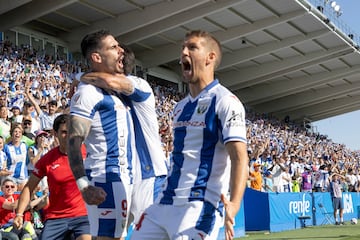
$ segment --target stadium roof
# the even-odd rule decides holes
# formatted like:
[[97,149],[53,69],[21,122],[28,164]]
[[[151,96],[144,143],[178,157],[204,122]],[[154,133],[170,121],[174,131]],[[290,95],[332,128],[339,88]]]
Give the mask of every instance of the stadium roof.
[[138,59],[147,70],[159,66],[169,69],[179,76],[179,57],[181,40],[187,31],[193,29],[202,29],[213,33],[221,42],[224,54],[222,63],[217,72],[220,81],[238,95],[247,108],[253,109],[257,112],[271,113],[280,118],[287,116],[292,120],[301,121],[305,118],[314,121],[360,109],[360,56],[357,43],[353,41],[355,33],[341,31],[330,16],[331,12],[326,0],[312,0],[314,7],[304,0],[147,0],[11,0],[0,0],[0,32],[19,26],[25,27],[57,37],[68,43],[70,50],[78,50],[80,41],[85,34],[103,28],[110,30],[120,41],[129,45],[134,51]]

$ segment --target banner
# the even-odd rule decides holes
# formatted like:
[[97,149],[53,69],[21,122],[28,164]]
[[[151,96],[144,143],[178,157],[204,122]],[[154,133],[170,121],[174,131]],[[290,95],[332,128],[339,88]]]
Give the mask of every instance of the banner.
[[[240,237],[245,236],[245,232],[244,213],[244,202],[243,200],[239,211],[236,217],[235,218],[235,223],[234,228],[235,234],[235,238],[239,238]],[[223,226],[219,231],[218,240],[224,240],[225,238],[225,230]]]
[[[236,238],[244,236],[246,231],[264,231],[277,232],[296,229],[302,227],[301,223],[300,216],[306,216],[310,218],[305,220],[305,226],[329,224],[334,224],[332,200],[329,192],[303,193],[305,192],[295,193],[266,193],[247,188],[244,197],[241,208],[235,219],[235,224],[234,229]],[[360,193],[346,192],[343,195],[344,210],[343,211],[344,221],[350,221],[352,217],[360,219]],[[224,228],[220,228],[218,240],[223,240],[225,236]],[[327,217],[324,211],[328,212]],[[323,209],[319,208],[323,205]],[[129,234],[131,236],[131,228]]]

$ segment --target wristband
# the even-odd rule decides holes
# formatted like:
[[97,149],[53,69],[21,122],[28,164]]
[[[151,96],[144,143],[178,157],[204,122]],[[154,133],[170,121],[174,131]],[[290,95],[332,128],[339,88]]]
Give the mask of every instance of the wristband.
[[16,217],[23,217],[25,215],[18,213],[16,213]]
[[82,177],[76,180],[76,183],[80,191],[82,191],[90,185],[90,182],[89,182],[87,177],[85,176]]

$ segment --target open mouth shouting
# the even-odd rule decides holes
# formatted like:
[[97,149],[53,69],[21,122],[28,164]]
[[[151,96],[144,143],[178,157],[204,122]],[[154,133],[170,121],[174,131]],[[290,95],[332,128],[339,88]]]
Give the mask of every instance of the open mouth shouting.
[[182,70],[184,79],[191,79],[192,75],[192,66],[191,62],[187,59],[183,58],[181,61]]

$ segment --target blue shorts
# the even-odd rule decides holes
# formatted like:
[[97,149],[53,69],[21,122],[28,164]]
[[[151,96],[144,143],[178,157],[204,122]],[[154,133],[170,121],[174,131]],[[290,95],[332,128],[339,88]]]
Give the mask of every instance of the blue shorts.
[[333,208],[336,209],[342,209],[344,208],[344,204],[343,203],[342,198],[337,198],[333,197],[332,199],[333,203]]
[[121,182],[109,182],[105,183],[97,182],[93,180],[90,182],[95,186],[103,188],[107,194],[105,201],[98,205],[90,205],[86,204],[91,230],[90,232],[92,236],[100,237],[104,237],[117,238],[126,237],[127,233],[128,217],[130,213],[132,185],[124,184]]
[[40,240],[63,240],[66,235],[74,234],[75,239],[79,237],[81,235],[86,234],[90,235],[90,227],[89,223],[88,218],[87,216],[81,216],[83,217],[64,218],[54,219],[50,219],[46,220],[45,224],[40,237]]

